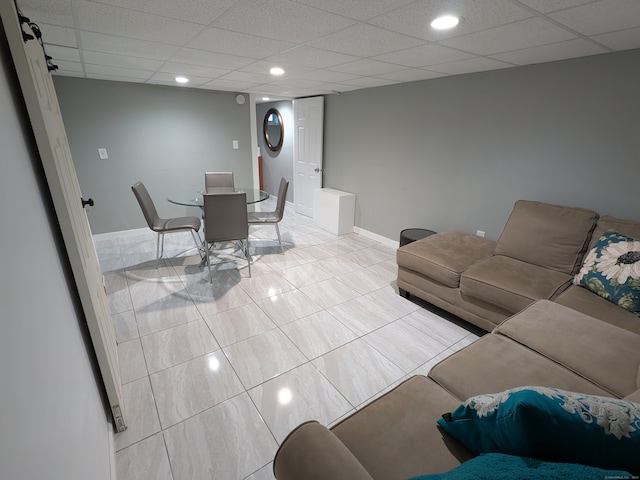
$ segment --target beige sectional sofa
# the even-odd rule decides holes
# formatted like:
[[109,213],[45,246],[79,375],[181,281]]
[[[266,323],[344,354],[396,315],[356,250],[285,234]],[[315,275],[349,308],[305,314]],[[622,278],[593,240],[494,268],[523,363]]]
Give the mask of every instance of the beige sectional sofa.
[[348,480],[405,480],[417,475],[444,472],[475,456],[462,444],[438,428],[436,421],[444,414],[452,411],[465,399],[480,394],[501,392],[508,389],[525,386],[545,386],[576,392],[640,402],[640,335],[589,316],[548,300],[539,300],[504,322],[493,331],[434,366],[427,376],[412,376],[395,388],[330,429],[312,421],[298,426],[281,444],[274,461],[274,472],[277,480]]
[[399,248],[397,253],[398,271],[397,283],[401,294],[405,296],[412,294],[488,331],[536,300],[545,299],[553,300],[611,323],[640,332],[640,326],[636,316],[572,283],[574,276],[582,265],[585,254],[607,229],[612,229],[634,238],[640,238],[640,222],[599,215],[591,210],[521,200],[516,203],[500,237],[495,241],[460,232],[445,232],[430,236]]
[[413,376],[329,429],[313,421],[302,424],[292,431],[281,445],[274,460],[274,474],[278,480],[304,479],[359,480],[402,480],[418,475],[447,471],[476,456],[470,450],[436,425],[441,416],[456,409],[464,400],[476,395],[495,393],[523,386],[542,386],[640,403],[640,318],[572,282],[573,276],[580,268],[584,255],[602,233],[611,228],[640,239],[640,223],[600,216],[593,211],[521,201],[516,204],[503,233],[497,242],[461,233],[436,234],[398,249],[398,286],[491,332],[435,365],[426,376]]

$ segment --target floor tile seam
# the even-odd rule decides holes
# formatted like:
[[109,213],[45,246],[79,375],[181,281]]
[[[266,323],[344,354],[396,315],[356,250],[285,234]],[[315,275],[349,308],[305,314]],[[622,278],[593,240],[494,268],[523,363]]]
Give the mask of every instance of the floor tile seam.
[[[467,333],[464,337],[454,342],[450,345],[447,345],[437,338],[432,334],[431,334],[427,331],[414,326],[410,322],[406,321],[406,317],[414,313],[414,312],[411,313],[401,318],[405,319],[406,323],[411,326],[415,329],[428,336],[437,342],[443,345],[447,348],[449,348],[457,343],[461,341],[468,336],[468,335],[474,333],[472,332],[467,331],[469,330],[464,329]],[[439,317],[448,322],[450,322],[448,320],[442,317]]]
[[[203,317],[198,310],[200,317],[189,320],[179,324],[153,331],[153,332],[142,334],[139,330],[139,325],[138,328],[139,338],[141,339],[154,335],[189,324],[190,323],[196,322],[200,320],[204,321],[204,317]],[[136,320],[137,323],[137,317]]]
[[[308,359],[308,362],[312,362],[319,358],[332,352],[361,338],[358,334],[350,329],[347,329],[356,335],[356,337],[329,350],[325,352],[310,359],[304,352],[302,352],[303,356]],[[294,340],[288,336],[286,332],[282,331],[283,334],[301,351],[300,347],[296,344]],[[294,322],[289,322],[292,323]]]
[[[306,365],[309,365],[313,368],[334,388],[347,403],[352,408],[356,408],[348,399],[342,391],[314,364],[314,360],[321,357],[317,357],[312,360],[308,360],[298,365],[280,373],[250,388],[246,392],[249,396],[253,400],[249,392],[263,386],[271,381],[290,373],[299,368]],[[276,438],[276,443],[280,444]],[[259,408],[256,405],[256,407],[259,412]],[[266,419],[265,422],[266,425]]]
[[[161,368],[162,369],[152,372],[151,373],[147,364],[147,370],[149,378],[150,377],[166,371],[172,368],[180,366],[197,359],[207,357],[205,356],[224,350],[221,348],[214,336],[214,339],[218,348],[215,349],[196,356],[169,366]],[[145,355],[145,362],[146,360],[146,355],[143,346],[143,355]]]

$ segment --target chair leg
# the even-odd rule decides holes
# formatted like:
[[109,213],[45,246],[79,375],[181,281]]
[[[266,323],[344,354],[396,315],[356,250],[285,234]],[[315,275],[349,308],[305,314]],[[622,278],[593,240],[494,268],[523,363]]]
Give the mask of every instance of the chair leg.
[[209,244],[207,243],[205,250],[205,252],[207,263],[209,273],[210,281],[211,286],[212,284],[212,275],[210,261],[210,255]]
[[278,223],[273,224],[275,225],[276,230],[278,239],[281,249],[281,253],[284,253],[283,245],[281,239],[280,230],[279,232],[279,227]]
[[160,252],[160,238],[162,234],[158,232],[157,237],[156,256],[156,270],[159,266]]
[[203,242],[198,231],[197,234],[194,230],[190,230],[194,241],[199,252],[203,252],[204,248]]
[[248,262],[248,267],[249,277],[251,277],[251,258],[249,250],[249,242],[247,237],[246,241],[242,240],[245,252],[245,256]]

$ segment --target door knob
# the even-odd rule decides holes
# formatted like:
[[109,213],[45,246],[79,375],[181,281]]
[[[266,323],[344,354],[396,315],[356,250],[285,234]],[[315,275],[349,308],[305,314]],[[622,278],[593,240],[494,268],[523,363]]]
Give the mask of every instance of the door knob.
[[323,171],[319,168],[315,168],[314,171],[316,172],[318,172]]
[[86,200],[83,198],[81,198],[82,206],[84,209],[88,204],[91,208],[92,207],[94,206],[94,202],[92,198],[90,198],[87,200]]

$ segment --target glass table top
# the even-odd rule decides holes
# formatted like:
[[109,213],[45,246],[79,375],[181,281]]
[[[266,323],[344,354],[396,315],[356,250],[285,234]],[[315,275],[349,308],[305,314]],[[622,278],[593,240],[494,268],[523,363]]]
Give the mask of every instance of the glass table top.
[[[187,206],[203,207],[203,194],[207,192],[203,189],[191,188],[193,189],[184,189],[170,194],[167,198],[168,201],[175,204]],[[247,204],[257,203],[265,200],[269,198],[269,194],[265,191],[257,189],[241,187],[236,187],[232,189],[227,187],[211,189],[208,193],[228,193],[233,191],[238,192],[245,192]]]

